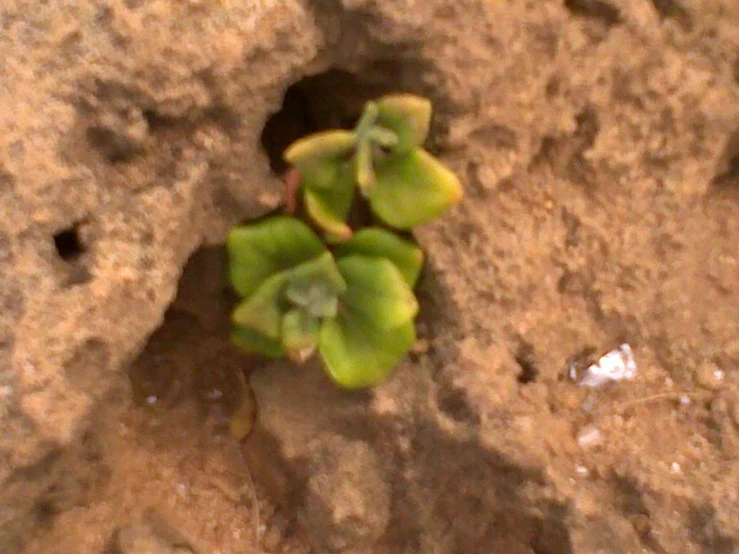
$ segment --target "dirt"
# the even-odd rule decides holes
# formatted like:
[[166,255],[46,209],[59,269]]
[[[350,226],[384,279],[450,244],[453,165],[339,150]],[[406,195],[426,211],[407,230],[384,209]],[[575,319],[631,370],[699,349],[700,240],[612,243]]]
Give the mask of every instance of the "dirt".
[[[734,0],[506,0],[380,2],[376,0],[128,0],[45,3],[15,0],[0,10],[0,261],[0,552],[106,554],[346,552],[355,554],[497,552],[512,554],[731,553],[739,552],[739,320],[739,6]],[[461,176],[467,194],[461,206],[415,233],[429,260],[419,287],[421,342],[389,382],[372,391],[348,394],[333,387],[316,363],[300,368],[243,355],[226,341],[229,296],[223,280],[222,242],[230,226],[276,209],[281,197],[279,152],[292,140],[311,131],[350,123],[366,99],[396,89],[430,96],[436,108],[429,148]],[[594,391],[577,386],[568,374],[624,343],[633,347],[637,376]],[[243,444],[228,436],[228,419],[244,399],[241,375],[249,376],[257,408],[254,430]]]

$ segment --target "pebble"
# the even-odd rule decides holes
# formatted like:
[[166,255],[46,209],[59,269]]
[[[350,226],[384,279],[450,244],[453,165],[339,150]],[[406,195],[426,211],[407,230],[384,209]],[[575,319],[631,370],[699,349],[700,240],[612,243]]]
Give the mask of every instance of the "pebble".
[[699,385],[710,390],[718,390],[723,386],[725,374],[723,370],[718,367],[714,362],[706,362],[699,367],[696,373],[696,379]]
[[603,437],[601,431],[593,427],[586,427],[581,429],[577,436],[578,445],[582,448],[587,448],[599,445],[603,442]]

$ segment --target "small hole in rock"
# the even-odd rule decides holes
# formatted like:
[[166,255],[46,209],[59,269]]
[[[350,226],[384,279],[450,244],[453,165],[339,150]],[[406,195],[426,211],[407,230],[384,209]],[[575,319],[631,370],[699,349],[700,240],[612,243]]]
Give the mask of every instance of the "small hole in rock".
[[454,420],[460,423],[479,424],[480,420],[479,416],[469,404],[465,395],[462,390],[446,387],[439,390],[437,394],[437,401],[440,409]]
[[69,262],[76,260],[85,252],[85,247],[79,235],[79,224],[75,225],[54,235],[54,242],[57,253],[62,260]]
[[175,125],[179,122],[176,118],[165,116],[152,109],[143,110],[143,116],[148,126],[150,132],[155,132],[166,127]]
[[565,6],[573,15],[599,20],[608,27],[621,23],[622,20],[620,12],[617,8],[605,2],[594,0],[565,0]]
[[726,146],[716,175],[712,181],[714,187],[727,190],[731,188],[739,187],[739,131],[735,131],[729,139]]
[[536,381],[539,372],[535,362],[534,349],[529,343],[522,343],[519,347],[515,357],[516,361],[520,367],[520,371],[517,377],[518,383],[527,384]]
[[685,7],[675,0],[652,0],[652,3],[662,19],[672,19],[678,23],[683,29],[688,30],[692,27],[691,15]]

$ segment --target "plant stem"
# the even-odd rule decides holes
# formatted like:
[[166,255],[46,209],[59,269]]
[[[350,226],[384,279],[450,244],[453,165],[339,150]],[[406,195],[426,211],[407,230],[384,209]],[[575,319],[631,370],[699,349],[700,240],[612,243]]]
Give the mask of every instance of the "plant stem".
[[372,101],[370,101],[365,104],[364,110],[360,119],[355,128],[354,132],[361,142],[364,139],[368,132],[374,124],[378,116],[379,112],[377,104]]
[[374,169],[372,163],[372,145],[368,137],[360,139],[357,148],[356,161],[357,165],[356,170],[356,177],[360,190],[364,193],[373,187],[375,182],[375,178]]
[[366,137],[372,142],[380,146],[380,147],[391,148],[397,145],[399,140],[397,134],[393,131],[379,126],[374,125],[369,130]]

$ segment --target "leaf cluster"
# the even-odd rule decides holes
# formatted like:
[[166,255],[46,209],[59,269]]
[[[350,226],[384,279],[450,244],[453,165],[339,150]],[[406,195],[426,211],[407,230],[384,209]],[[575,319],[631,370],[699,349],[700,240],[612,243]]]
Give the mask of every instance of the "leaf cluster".
[[[369,387],[384,381],[416,341],[415,320],[419,307],[413,291],[423,266],[423,254],[416,244],[398,234],[437,217],[462,199],[461,185],[454,174],[422,147],[430,128],[431,104],[427,99],[408,94],[393,94],[367,103],[355,130],[332,130],[311,135],[293,143],[284,153],[285,159],[301,176],[299,191],[306,220],[287,214],[233,228],[227,240],[230,283],[241,299],[233,312],[232,340],[244,349],[275,357],[286,356],[300,364],[318,351],[331,378],[345,388]],[[379,223],[353,228],[348,221],[359,203],[365,203]]]

